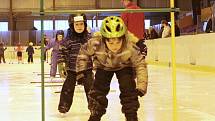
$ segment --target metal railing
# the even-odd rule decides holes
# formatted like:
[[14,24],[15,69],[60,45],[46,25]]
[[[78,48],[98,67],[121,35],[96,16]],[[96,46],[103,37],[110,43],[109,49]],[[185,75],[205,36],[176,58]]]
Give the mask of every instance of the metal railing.
[[66,14],[77,13],[81,12],[84,13],[105,13],[103,12],[113,13],[120,12],[118,13],[127,12],[131,12],[129,13],[138,12],[170,12],[171,18],[171,26],[172,24],[171,30],[172,36],[171,34],[172,42],[171,46],[172,50],[172,80],[173,92],[172,90],[173,98],[173,119],[171,120],[176,121],[177,121],[177,105],[176,86],[176,71],[175,48],[175,17],[174,13],[180,9],[174,7],[174,0],[170,0],[170,8],[162,8],[144,9],[105,9],[87,10],[62,10],[48,11],[44,11],[44,0],[40,0],[40,11],[33,12],[33,14],[38,15],[40,15],[42,20],[41,21],[41,44],[41,67],[41,98],[42,108],[41,106],[42,112],[42,121],[45,121],[45,103],[44,79],[44,68],[43,55],[42,57],[44,46],[44,40],[43,35],[42,37],[44,31],[43,26],[43,16],[46,15]]

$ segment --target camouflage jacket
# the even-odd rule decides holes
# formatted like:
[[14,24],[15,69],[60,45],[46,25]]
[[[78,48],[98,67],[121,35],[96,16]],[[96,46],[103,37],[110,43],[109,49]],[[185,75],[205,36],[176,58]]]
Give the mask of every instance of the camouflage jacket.
[[119,70],[126,67],[134,67],[137,77],[137,88],[139,88],[145,91],[147,90],[148,75],[147,70],[147,66],[145,62],[145,60],[141,54],[138,47],[137,48],[133,41],[137,41],[135,40],[130,40],[133,39],[137,39],[132,35],[128,33],[126,35],[126,40],[124,41],[120,52],[116,53],[112,53],[112,52],[108,50],[105,44],[100,35],[92,38],[86,43],[83,45],[80,51],[78,58],[78,62],[77,66],[78,71],[82,71],[87,69],[88,67],[87,65],[88,59],[93,58],[94,68],[98,68],[103,69],[109,71],[114,71]]

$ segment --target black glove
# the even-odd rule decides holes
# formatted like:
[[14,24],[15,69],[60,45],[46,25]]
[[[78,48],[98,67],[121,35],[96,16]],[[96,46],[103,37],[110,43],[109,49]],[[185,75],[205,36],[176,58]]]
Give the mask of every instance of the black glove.
[[145,56],[143,57],[147,56],[147,46],[144,44],[145,40],[141,39],[135,44],[140,48],[140,50],[141,54]]
[[145,92],[138,89],[136,89],[136,91],[137,95],[141,97],[145,95]]

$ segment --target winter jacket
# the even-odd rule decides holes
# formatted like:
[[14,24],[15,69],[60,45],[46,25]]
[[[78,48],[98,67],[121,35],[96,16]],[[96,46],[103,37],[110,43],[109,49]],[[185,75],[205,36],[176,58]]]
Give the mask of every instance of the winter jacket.
[[4,51],[8,48],[0,47],[0,48],[0,55],[4,55]]
[[[128,30],[140,39],[144,39],[145,28],[144,19],[145,21],[144,13],[123,13],[121,14],[121,18],[122,18],[124,22],[127,27]],[[138,9],[141,7],[139,7],[135,4],[131,2],[126,6],[126,9]]]
[[26,51],[28,54],[29,55],[33,55],[34,54],[34,50],[33,46],[28,46],[26,50]]
[[[77,72],[75,71],[77,71],[76,66],[77,57],[80,50],[81,46],[82,45],[88,41],[91,37],[91,34],[87,33],[89,32],[85,32],[81,34],[76,34],[72,33],[68,34],[70,35],[70,37],[66,37],[66,39],[62,41],[61,42],[59,48],[59,53],[58,57],[59,55],[58,63],[65,63],[66,65],[66,69],[69,70]],[[87,61],[88,69],[92,69],[92,62],[90,58],[88,62]],[[71,35],[72,34],[74,35]]]
[[88,41],[89,42],[84,45],[83,45],[80,51],[78,58],[78,62],[77,66],[78,71],[86,70],[87,68],[87,63],[88,59],[92,57],[94,63],[94,67],[97,68],[103,69],[109,71],[116,71],[126,67],[132,67],[136,70],[137,80],[137,88],[144,90],[146,93],[147,87],[148,77],[147,70],[147,66],[143,57],[140,52],[138,47],[130,40],[128,39],[132,39],[131,35],[127,34],[126,35],[126,40],[123,41],[123,44],[120,52],[116,53],[113,53],[107,49],[107,48],[104,41],[103,41],[101,36],[94,37]]
[[171,36],[171,29],[169,25],[168,25],[164,27],[162,33],[162,38],[166,38]]
[[58,53],[59,52],[59,48],[60,42],[56,41],[58,40],[52,39],[47,45],[45,48],[46,51],[52,48],[53,48],[52,52],[54,52]]

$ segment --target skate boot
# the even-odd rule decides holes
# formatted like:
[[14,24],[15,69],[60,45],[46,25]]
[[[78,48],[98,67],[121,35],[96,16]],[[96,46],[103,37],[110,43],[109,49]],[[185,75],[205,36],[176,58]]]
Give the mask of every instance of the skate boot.
[[50,79],[51,82],[53,82],[55,77],[53,76],[51,76]]
[[89,116],[91,117],[87,120],[90,121],[101,121],[101,116]]
[[126,117],[126,121],[138,121],[138,118],[136,117]]
[[58,109],[61,114],[64,114],[68,112],[68,108],[67,108],[64,106],[60,106]]

